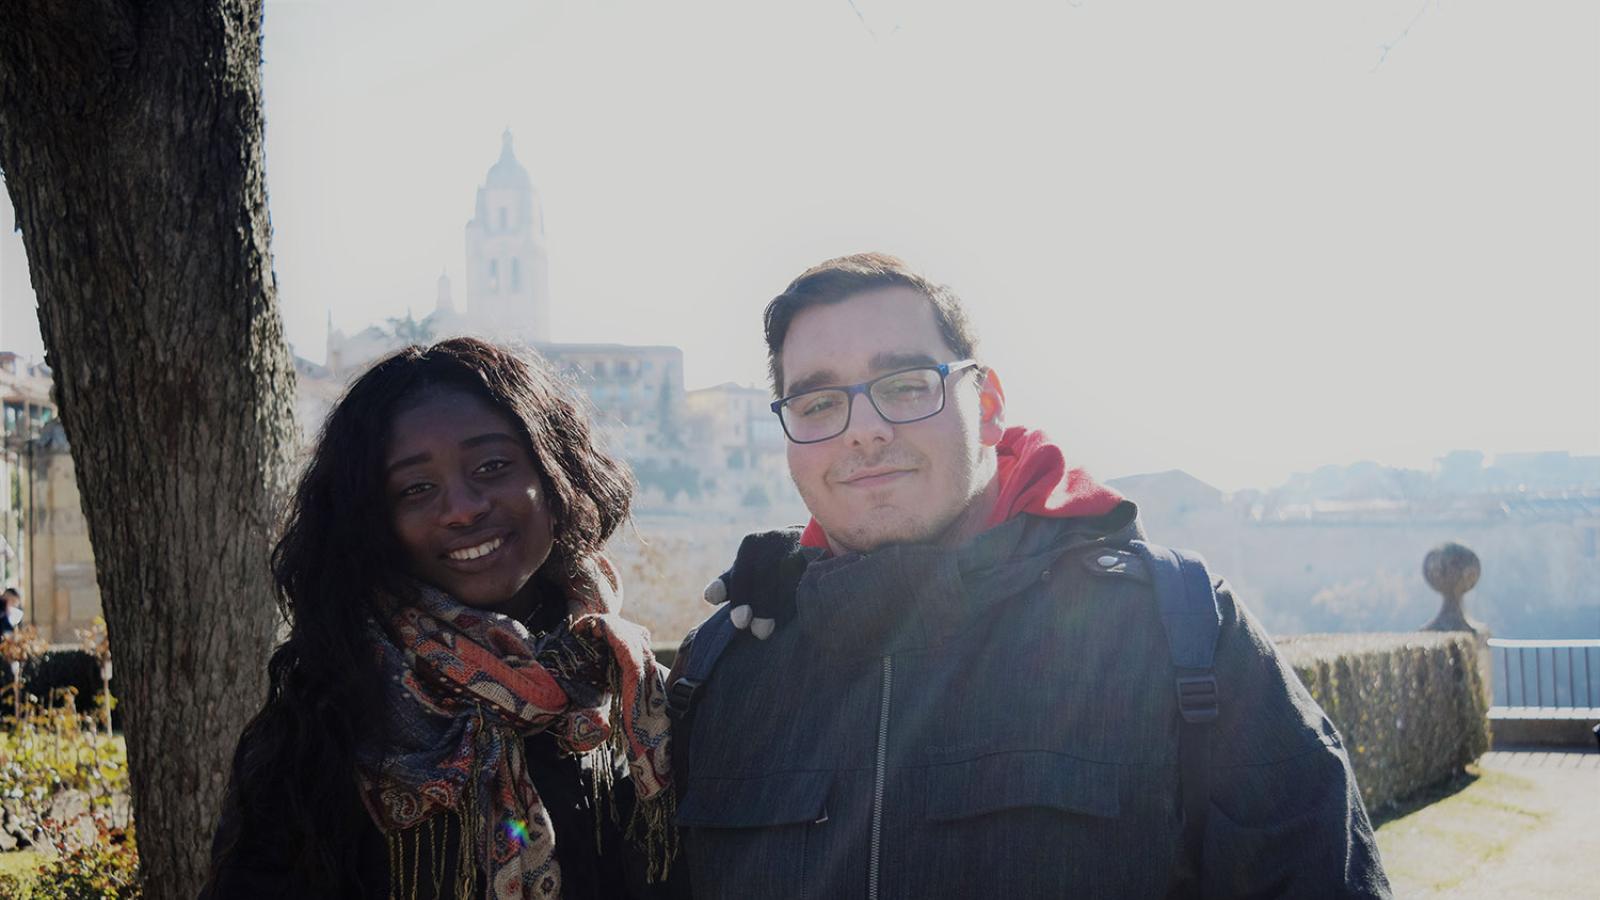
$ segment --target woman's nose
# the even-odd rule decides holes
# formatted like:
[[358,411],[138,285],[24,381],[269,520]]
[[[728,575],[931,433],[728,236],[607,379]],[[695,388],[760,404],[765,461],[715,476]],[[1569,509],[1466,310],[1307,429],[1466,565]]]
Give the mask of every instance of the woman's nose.
[[445,486],[444,503],[440,522],[448,527],[459,527],[474,524],[489,510],[490,503],[486,494],[469,480],[465,480],[459,483]]

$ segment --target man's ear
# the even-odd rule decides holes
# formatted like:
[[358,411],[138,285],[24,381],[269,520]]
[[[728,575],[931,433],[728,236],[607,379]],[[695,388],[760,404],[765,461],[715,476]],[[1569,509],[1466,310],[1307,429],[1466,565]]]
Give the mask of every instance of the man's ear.
[[979,385],[980,425],[980,441],[982,445],[991,447],[999,444],[1005,430],[1005,394],[1001,380],[996,371],[990,368],[985,370]]

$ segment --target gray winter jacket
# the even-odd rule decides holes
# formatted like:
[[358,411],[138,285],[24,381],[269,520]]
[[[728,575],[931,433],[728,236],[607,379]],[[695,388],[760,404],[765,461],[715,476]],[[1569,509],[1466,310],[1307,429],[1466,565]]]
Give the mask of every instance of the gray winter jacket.
[[1221,709],[1211,742],[1210,806],[1200,860],[1185,858],[1179,785],[1179,720],[1169,653],[1147,571],[1126,543],[1141,536],[1131,502],[1098,519],[1016,518],[955,550],[909,545],[811,562],[768,641],[741,632],[728,646],[673,741],[679,755],[680,810],[693,892],[697,898],[937,898],[1388,897],[1389,889],[1345,751],[1335,729],[1224,583],[1217,584],[1222,624],[1215,665]]

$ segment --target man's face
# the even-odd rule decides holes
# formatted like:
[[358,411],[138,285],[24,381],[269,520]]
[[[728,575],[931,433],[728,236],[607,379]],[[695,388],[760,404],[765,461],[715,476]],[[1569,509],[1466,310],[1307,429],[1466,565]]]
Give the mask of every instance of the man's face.
[[[896,426],[883,420],[864,393],[854,396],[848,429],[839,436],[815,444],[788,443],[788,461],[792,477],[806,505],[827,534],[834,550],[863,552],[894,543],[939,542],[970,523],[977,500],[994,478],[994,455],[986,446],[998,439],[999,390],[981,387],[981,371],[969,369],[947,377],[945,409],[931,418]],[[957,358],[940,333],[930,301],[914,289],[897,286],[864,292],[837,303],[804,308],[793,318],[781,348],[784,397],[813,388],[856,384],[904,368],[953,362]]]

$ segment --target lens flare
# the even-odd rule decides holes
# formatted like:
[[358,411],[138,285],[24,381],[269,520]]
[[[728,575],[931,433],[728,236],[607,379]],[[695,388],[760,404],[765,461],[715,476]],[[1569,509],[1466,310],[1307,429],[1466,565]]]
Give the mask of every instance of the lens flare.
[[506,823],[505,827],[507,835],[519,846],[526,844],[529,838],[527,826],[524,821],[516,819],[511,819]]

